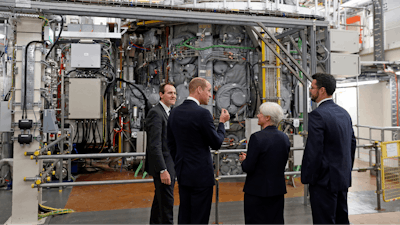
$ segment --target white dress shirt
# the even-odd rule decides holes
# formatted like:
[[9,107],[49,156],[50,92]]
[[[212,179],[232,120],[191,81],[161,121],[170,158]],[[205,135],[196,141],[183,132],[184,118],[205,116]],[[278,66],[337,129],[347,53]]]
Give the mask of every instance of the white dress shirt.
[[322,100],[318,103],[317,102],[317,106],[318,108],[320,104],[324,102],[329,100],[333,100],[333,98],[326,98]]
[[188,99],[186,100],[191,100],[196,102],[198,106],[199,105],[200,105],[199,101],[196,99],[190,96],[186,98]]
[[166,106],[162,101],[159,101],[160,105],[161,104],[165,111],[168,116],[169,116],[171,108]]

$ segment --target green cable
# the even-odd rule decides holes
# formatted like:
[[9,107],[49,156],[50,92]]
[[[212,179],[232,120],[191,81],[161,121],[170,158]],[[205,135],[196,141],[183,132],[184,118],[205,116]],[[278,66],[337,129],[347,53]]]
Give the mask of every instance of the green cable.
[[143,180],[147,175],[147,172],[145,170],[142,177]]
[[74,212],[74,210],[68,209],[62,209],[64,210],[59,210],[53,211],[43,214],[38,214],[38,216],[40,219],[53,215],[63,214],[72,213]]
[[178,45],[175,47],[183,47],[181,46],[187,47],[191,49],[197,50],[200,51],[206,50],[212,48],[223,48],[240,49],[248,49],[252,50],[256,48],[248,47],[235,46],[227,45],[214,45],[206,47],[200,48],[196,48],[187,44],[190,40],[194,39],[196,37],[191,37],[193,38],[190,38],[184,42],[182,44],[182,42]]
[[142,159],[136,171],[135,172],[134,177],[137,177],[140,170],[143,165],[143,161]]
[[[302,47],[302,41],[299,37],[298,42],[298,48],[301,49]],[[300,70],[299,73],[300,78],[303,78],[302,72]],[[297,62],[300,64],[300,61]]]

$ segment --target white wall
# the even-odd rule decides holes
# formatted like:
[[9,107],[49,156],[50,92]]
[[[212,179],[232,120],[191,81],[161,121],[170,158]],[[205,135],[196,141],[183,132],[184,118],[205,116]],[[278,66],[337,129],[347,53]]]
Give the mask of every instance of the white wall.
[[[373,126],[382,127],[386,127],[391,126],[390,97],[390,91],[389,87],[386,82],[381,82],[377,84],[360,86],[359,89],[359,108],[360,114],[359,121],[359,125]],[[365,128],[360,128],[360,137],[369,138],[369,130]],[[372,131],[372,138],[377,140],[381,140],[381,135],[380,131]],[[391,132],[385,132],[385,140],[391,140]]]

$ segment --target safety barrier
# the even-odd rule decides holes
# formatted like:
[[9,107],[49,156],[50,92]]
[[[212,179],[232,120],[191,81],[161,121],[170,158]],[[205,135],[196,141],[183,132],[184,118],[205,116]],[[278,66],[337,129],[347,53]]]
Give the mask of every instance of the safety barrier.
[[381,145],[382,153],[381,162],[381,166],[382,188],[383,200],[386,202],[392,201],[400,199],[400,165],[399,161],[400,157],[400,141],[391,141],[389,142],[382,142]]
[[[148,183],[153,182],[153,179],[132,179],[130,180],[120,180],[98,181],[72,182],[47,183],[37,184],[33,184],[33,187],[40,188],[53,187],[76,186],[100,185],[119,184],[142,183]],[[36,160],[55,159],[87,158],[96,158],[119,157],[145,156],[145,153],[107,153],[103,154],[77,154],[55,155],[42,155],[34,157]],[[218,209],[219,205],[219,191],[220,193],[219,183],[221,179],[241,178],[245,178],[247,174],[233,175],[219,175],[219,169],[215,169],[216,190],[215,213],[215,224],[219,224],[219,213]],[[247,149],[233,149],[231,150],[212,150],[211,154],[215,155],[215,168],[220,168],[220,154],[233,153],[247,152]],[[372,167],[360,168],[353,168],[353,171],[364,172],[367,170],[377,170],[376,166]],[[286,176],[296,175],[300,175],[302,171],[288,171],[283,174]],[[356,146],[359,147],[374,147],[377,149],[376,144],[374,145],[368,145]],[[304,150],[304,148],[291,148],[291,152],[292,151]],[[304,197],[305,205],[307,202],[307,192],[306,191]]]

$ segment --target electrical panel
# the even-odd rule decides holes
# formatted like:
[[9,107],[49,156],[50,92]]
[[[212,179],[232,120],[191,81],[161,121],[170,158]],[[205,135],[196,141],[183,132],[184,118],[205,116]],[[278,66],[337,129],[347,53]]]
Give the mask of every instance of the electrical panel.
[[99,44],[71,44],[71,67],[78,68],[100,68],[101,64],[101,45]]
[[11,113],[11,109],[9,109],[7,101],[1,101],[0,104],[0,132],[11,132],[11,120],[12,122]]
[[142,131],[138,131],[137,134],[137,136],[136,141],[137,139],[136,146],[136,152],[145,152],[146,150],[147,137],[146,132]]
[[330,30],[330,50],[333,52],[339,52],[358,53],[359,51],[359,37],[360,33],[358,31],[348,30],[337,30],[334,29]]
[[46,133],[56,133],[59,131],[58,124],[57,119],[56,121],[55,110],[53,109],[44,109],[43,114],[43,132]]
[[360,59],[359,55],[354,54],[332,53],[330,55],[331,70],[331,74],[337,78],[341,78],[358,76],[361,72]]
[[[295,150],[294,152],[293,150],[294,158],[294,165],[300,165],[302,164],[302,160],[304,152],[304,150]],[[293,147],[296,148],[304,148],[303,137],[299,135],[293,135]]]
[[68,81],[70,82],[69,87],[69,119],[101,119],[101,79],[79,78],[72,78]]

